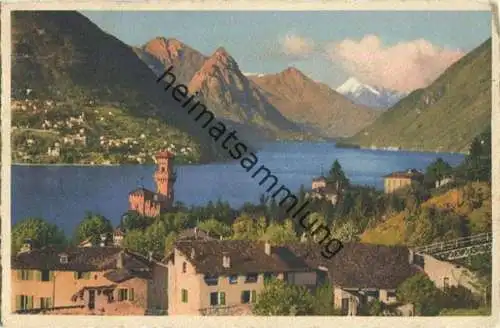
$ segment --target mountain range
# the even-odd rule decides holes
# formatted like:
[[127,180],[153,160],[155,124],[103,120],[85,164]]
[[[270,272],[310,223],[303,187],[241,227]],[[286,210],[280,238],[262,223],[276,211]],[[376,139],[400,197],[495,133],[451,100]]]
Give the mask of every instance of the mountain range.
[[389,108],[395,104],[401,99],[407,95],[407,93],[399,92],[383,88],[370,86],[361,82],[358,79],[351,77],[335,90],[339,93],[352,100],[354,103],[364,105],[373,108],[385,109]]
[[290,120],[301,123],[311,132],[332,138],[352,135],[371,122],[378,116],[379,112],[365,106],[355,104],[325,84],[316,82],[308,77],[296,68],[290,67],[276,74],[248,76],[254,82],[264,90],[267,98],[277,108]]
[[362,130],[345,142],[368,147],[392,147],[411,150],[466,152],[473,138],[485,130],[491,123],[491,37],[451,66],[438,78],[426,88],[415,90],[381,115],[373,124]]
[[158,37],[135,49],[139,57],[158,75],[172,65],[174,72],[184,84],[188,85],[191,93],[198,92],[206,105],[218,116],[230,124],[238,126],[240,130],[246,132],[248,138],[258,135],[273,139],[290,137],[299,133],[303,136],[312,136],[332,138],[350,136],[373,121],[379,113],[365,106],[356,105],[324,84],[315,82],[298,70],[290,68],[278,74],[247,76],[243,74],[236,60],[221,46],[208,57],[176,39]]

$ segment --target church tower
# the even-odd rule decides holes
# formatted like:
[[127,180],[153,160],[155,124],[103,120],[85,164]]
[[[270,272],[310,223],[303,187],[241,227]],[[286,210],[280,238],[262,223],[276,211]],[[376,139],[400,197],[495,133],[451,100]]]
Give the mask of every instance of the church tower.
[[175,181],[176,177],[175,173],[173,169],[173,164],[174,156],[171,152],[167,151],[160,151],[155,156],[157,164],[157,168],[153,176],[156,183],[157,190],[156,191],[162,199],[166,208],[172,207],[174,196],[174,192],[173,185]]

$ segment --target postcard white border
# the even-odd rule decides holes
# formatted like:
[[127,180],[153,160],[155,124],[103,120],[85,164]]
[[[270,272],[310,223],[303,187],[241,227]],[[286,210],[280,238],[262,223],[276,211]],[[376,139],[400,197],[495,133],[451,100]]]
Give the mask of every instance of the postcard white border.
[[[3,272],[2,277],[2,322],[5,327],[132,327],[137,328],[148,327],[286,327],[296,328],[337,327],[412,327],[455,328],[491,327],[499,325],[500,293],[500,256],[499,230],[500,200],[500,108],[499,31],[498,2],[478,1],[370,1],[366,0],[340,1],[224,1],[128,1],[124,2],[106,1],[41,1],[35,2],[18,0],[20,1],[3,1],[1,9],[2,110],[1,115],[2,146],[1,161],[1,189],[2,247],[1,252]],[[413,10],[492,11],[492,162],[492,189],[493,197],[492,202],[493,232],[494,236],[492,248],[493,255],[492,316],[488,317],[321,317],[259,317],[253,316],[243,317],[145,316],[126,316],[114,317],[110,316],[16,315],[10,313],[10,285],[11,181],[11,143],[10,80],[11,58],[10,54],[11,40],[10,12],[16,10],[90,10],[137,11],[182,10],[262,11],[275,10],[281,11],[346,10],[408,11]]]

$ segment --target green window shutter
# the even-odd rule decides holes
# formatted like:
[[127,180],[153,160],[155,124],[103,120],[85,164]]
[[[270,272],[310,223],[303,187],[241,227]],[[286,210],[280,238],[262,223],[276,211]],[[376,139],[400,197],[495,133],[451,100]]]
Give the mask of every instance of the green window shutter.
[[20,295],[16,295],[16,310],[21,310],[22,308],[21,309],[22,302],[21,304],[22,300],[21,298],[23,297]]
[[129,300],[132,301],[134,300],[134,290],[135,289],[131,288],[129,290]]
[[33,296],[28,296],[28,304],[27,308],[29,309],[33,309]]
[[224,305],[226,304],[225,299],[225,292],[220,292],[220,305]]
[[54,281],[54,271],[49,271],[49,281]]
[[255,303],[256,301],[256,292],[257,291],[253,290],[251,292],[251,303]]
[[34,280],[39,281],[43,280],[41,279],[42,277],[42,272],[38,270],[34,271],[33,272],[34,276]]
[[48,299],[48,307],[50,308],[54,307],[53,306],[52,298],[50,296]]
[[84,277],[85,275],[85,279],[90,280],[91,276],[91,272],[85,272]]

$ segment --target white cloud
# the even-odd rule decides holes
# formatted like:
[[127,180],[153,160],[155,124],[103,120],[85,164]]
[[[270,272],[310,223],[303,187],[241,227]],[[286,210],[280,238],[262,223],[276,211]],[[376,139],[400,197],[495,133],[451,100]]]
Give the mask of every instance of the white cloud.
[[333,61],[341,64],[346,71],[363,82],[372,85],[400,91],[409,91],[426,86],[435,80],[448,67],[464,55],[463,51],[446,49],[435,45],[424,39],[401,42],[392,46],[384,46],[377,35],[365,35],[360,41],[348,39],[327,45],[325,49],[328,57]]
[[295,57],[301,57],[303,58],[308,56],[315,51],[315,42],[311,39],[307,38],[293,34],[287,34],[281,41],[281,45],[282,51],[285,55]]

